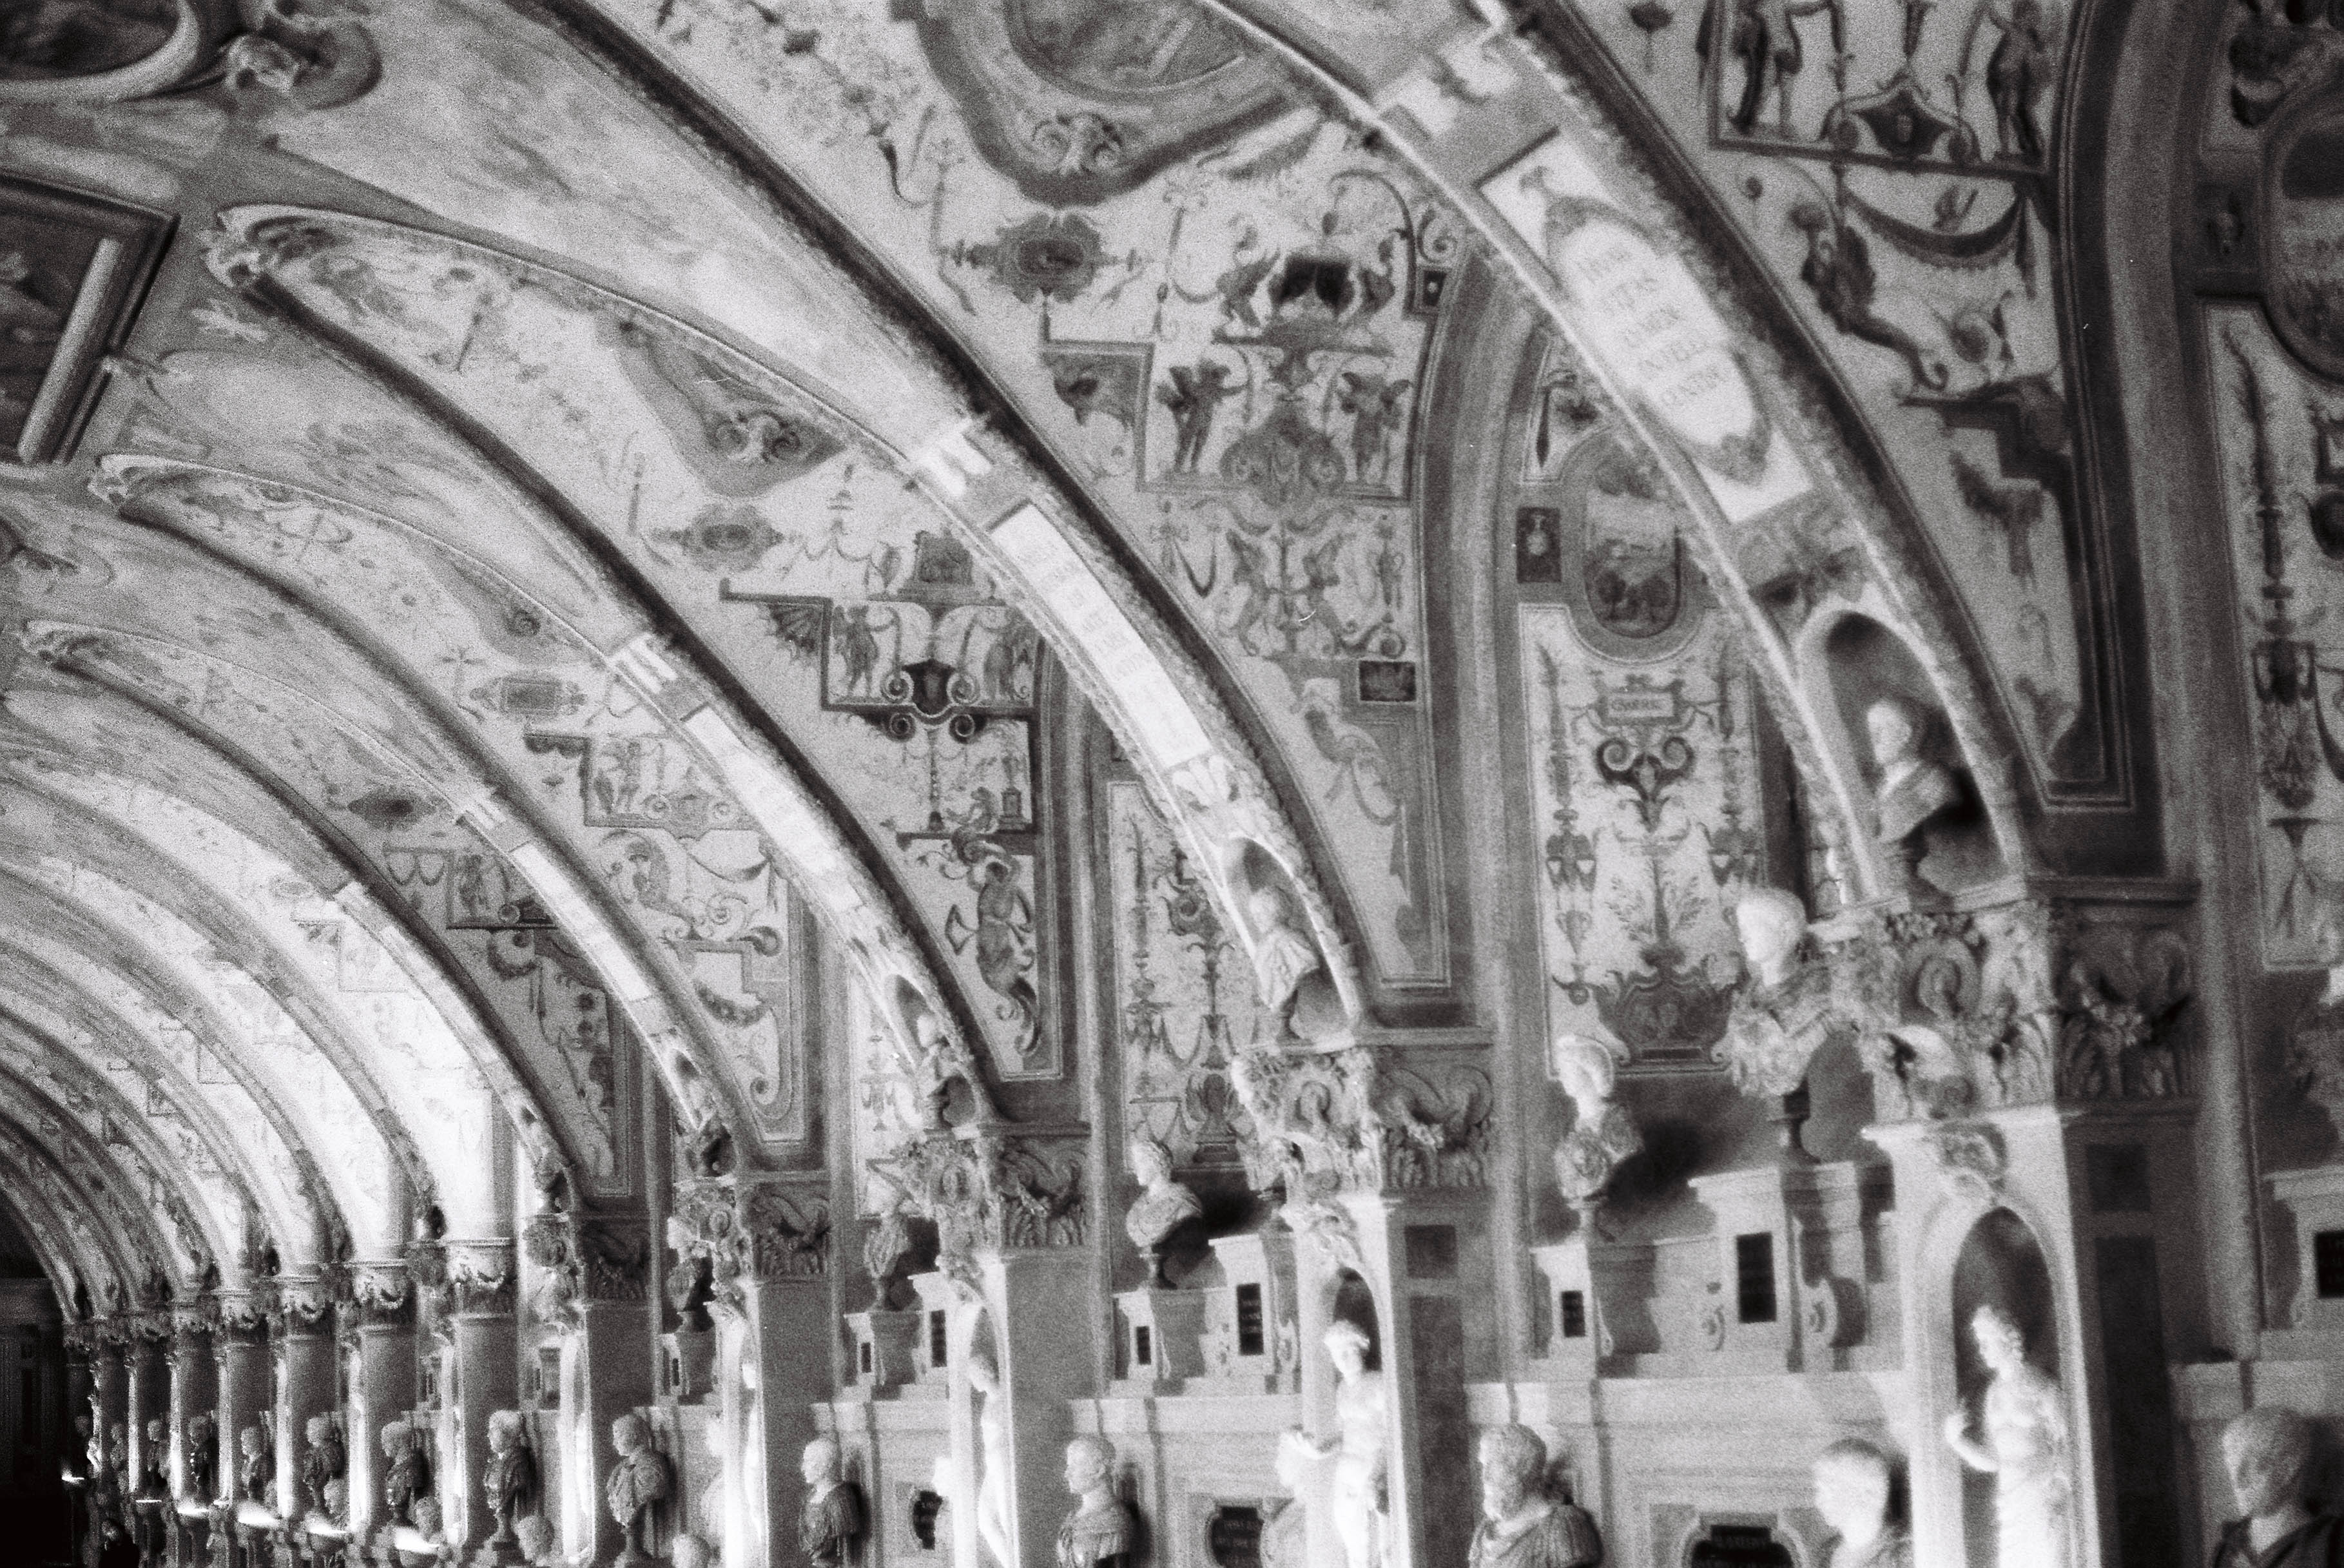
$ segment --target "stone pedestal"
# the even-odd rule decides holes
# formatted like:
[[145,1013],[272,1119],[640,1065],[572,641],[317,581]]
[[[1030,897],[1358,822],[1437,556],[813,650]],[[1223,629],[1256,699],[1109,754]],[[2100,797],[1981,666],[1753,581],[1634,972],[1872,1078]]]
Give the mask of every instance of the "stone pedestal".
[[1884,1166],[1838,1161],[1771,1165],[1692,1178],[1691,1184],[1712,1216],[1717,1248],[1714,1295],[1703,1325],[1724,1373],[1843,1370],[1845,1351],[1862,1338],[1866,1270],[1864,1229],[1867,1214],[1876,1214],[1887,1204],[1888,1171]]
[[867,1398],[887,1392],[916,1379],[924,1351],[920,1340],[924,1317],[919,1310],[873,1310],[843,1315],[849,1339],[851,1391]]
[[1232,1380],[1231,1391],[1295,1393],[1299,1388],[1300,1349],[1296,1324],[1296,1274],[1293,1236],[1280,1229],[1212,1239],[1209,1243],[1222,1278],[1207,1312],[1205,1357],[1209,1375]]
[[1202,1291],[1145,1287],[1115,1296],[1119,1339],[1119,1378],[1127,1383],[1152,1385],[1165,1392],[1176,1392],[1183,1381],[1205,1374],[1204,1331],[1209,1298]]
[[2264,1355],[2289,1361],[2314,1360],[2344,1347],[2344,1164],[2277,1172],[2267,1179],[2273,1195],[2293,1216],[2296,1282],[2284,1330],[2265,1335]]
[[1575,1382],[1594,1379],[1608,1350],[1603,1314],[1591,1269],[1584,1225],[1564,1239],[1530,1249],[1543,1293],[1542,1308],[1536,1318],[1546,1325],[1544,1356],[1556,1380]]

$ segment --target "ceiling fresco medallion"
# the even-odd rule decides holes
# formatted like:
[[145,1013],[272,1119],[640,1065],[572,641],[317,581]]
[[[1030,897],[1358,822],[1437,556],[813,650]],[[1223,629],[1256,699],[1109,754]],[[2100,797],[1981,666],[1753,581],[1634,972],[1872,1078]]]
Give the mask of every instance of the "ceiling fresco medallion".
[[965,113],[972,138],[988,163],[1011,178],[1028,198],[1057,203],[1092,203],[1133,187],[1168,163],[1260,122],[1288,106],[1277,70],[1186,0],[1024,0],[999,6],[968,5],[963,0],[897,0],[914,21],[936,73]]
[[2333,79],[2326,89],[2296,106],[2267,141],[2264,182],[2266,301],[2271,324],[2290,350],[2308,366],[2328,379],[2344,381],[2344,79]]

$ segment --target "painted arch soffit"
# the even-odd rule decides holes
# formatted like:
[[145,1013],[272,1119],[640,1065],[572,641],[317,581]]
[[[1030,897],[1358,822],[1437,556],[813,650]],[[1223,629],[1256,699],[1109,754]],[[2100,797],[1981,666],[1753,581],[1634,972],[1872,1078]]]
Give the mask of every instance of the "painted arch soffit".
[[[1753,661],[1863,892],[1887,880],[1872,850],[1864,755],[1816,691],[1815,659],[1795,644],[1820,606],[1864,601],[1916,650],[2005,841],[2018,846],[2019,741],[1961,638],[1960,611],[1835,431],[1793,342],[1776,343],[1723,283],[1715,264],[1600,115],[1502,28],[1419,63],[1458,106],[1460,177],[1414,127],[1329,77],[1281,116],[1167,167],[1144,187],[1052,214],[1022,197],[965,123],[971,86],[932,60],[916,28],[878,3],[789,10],[790,45],[721,6],[685,0],[661,15],[610,6],[610,25],[710,100],[712,116],[742,126],[785,180],[860,242],[864,266],[885,270],[924,308],[926,329],[969,342],[1041,445],[1073,474],[1270,726],[1322,829],[1356,806],[1362,759],[1374,756],[1386,784],[1408,782],[1407,747],[1370,724],[1369,684],[1338,683],[1331,707],[1308,646],[1332,626],[1403,638],[1403,663],[1420,647],[1421,565],[1410,493],[1427,321],[1470,255],[1490,255],[1581,351],[1588,377],[1611,391],[1700,524],[1690,540],[1762,655]],[[1574,245],[1681,311],[1664,343],[1632,342],[1560,282]],[[1339,873],[1355,895],[1408,861],[1391,829],[1422,824],[1367,792],[1384,835],[1353,823],[1313,839],[1328,855],[1385,852]],[[1354,553],[1306,572],[1294,534],[1340,511]],[[1238,566],[1266,509],[1293,575],[1262,585]],[[1632,362],[1655,351],[1672,358],[1670,418]],[[1387,962],[1421,929],[1392,905],[1377,957]],[[1128,7],[1133,29],[1167,26],[1187,6]],[[1226,8],[1203,8],[1256,47],[1269,47],[1258,29]],[[1264,471],[1302,475],[1285,493],[1253,487]],[[1314,318],[1306,349],[1290,343],[1298,315]],[[1313,626],[1287,644],[1285,621]]]
[[[297,1135],[308,1169],[318,1173],[354,1243],[393,1252],[403,1245],[406,1216],[399,1198],[428,1182],[429,1171],[402,1128],[374,1112],[353,1088],[347,1046],[329,1050],[310,1031],[322,1008],[289,1009],[280,994],[298,991],[284,961],[268,954],[264,940],[234,915],[198,896],[190,919],[177,905],[191,894],[186,880],[155,875],[152,861],[81,829],[72,814],[37,809],[45,804],[11,790],[8,815],[0,818],[0,916],[13,927],[15,945],[30,947],[88,990],[95,977],[62,952],[76,925],[97,937],[106,969],[134,973],[145,990],[165,989],[177,1006],[195,1001],[208,1022],[207,1045],[233,1057]],[[87,912],[79,922],[63,917],[67,910]]]
[[142,1264],[141,1278],[150,1267],[177,1290],[200,1289],[214,1258],[190,1214],[184,1229],[173,1223],[163,1200],[175,1197],[171,1189],[122,1152],[95,1141],[70,1114],[38,1094],[12,1082],[0,1088],[0,1123],[22,1144],[40,1148],[73,1184],[80,1197],[106,1217],[112,1229],[130,1240]]
[[[287,909],[307,945],[301,952],[330,995],[368,1018],[376,1036],[394,1028],[399,1053],[435,1047],[429,1068],[444,1087],[464,1070],[482,1077],[537,1165],[564,1168],[588,1192],[608,1192],[625,1183],[630,1170],[617,1146],[623,1078],[614,1068],[623,1027],[585,959],[543,913],[513,887],[501,854],[468,826],[394,782],[370,774],[353,790],[346,775],[328,783],[312,762],[318,754],[283,746],[279,733],[232,722],[208,730],[176,709],[163,714],[93,680],[37,666],[19,671],[8,706],[26,734],[0,736],[0,756],[19,751],[46,778],[103,777],[118,819],[154,825],[137,802],[150,794],[169,799],[166,815],[189,814],[217,833],[223,823],[246,824],[242,835],[280,860],[257,891]],[[308,810],[321,787],[327,799],[357,804],[337,824]],[[398,1031],[388,1013],[414,1011],[419,1002],[431,1007],[418,1034]],[[298,784],[263,787],[264,757],[293,771]]]
[[[216,749],[235,756],[263,742],[295,764],[281,776],[297,789],[324,776],[328,787],[307,797],[315,813],[333,817],[340,807],[394,825],[424,805],[467,823],[500,858],[469,863],[480,878],[468,886],[481,909],[534,899],[561,928],[604,986],[632,1016],[694,1127],[716,1119],[709,1085],[723,1085],[718,1049],[683,1035],[701,1022],[682,1007],[693,987],[662,958],[656,933],[576,867],[595,864],[591,846],[542,811],[520,782],[544,772],[516,721],[479,746],[472,715],[450,713],[397,652],[366,634],[239,568],[232,558],[173,542],[163,529],[102,517],[61,527],[48,542],[90,571],[45,593],[42,606],[76,618],[30,622],[25,639],[36,656],[135,696],[155,712],[192,717],[189,733],[217,737]],[[541,1176],[553,1168],[541,1112],[512,1118]],[[534,794],[561,804],[560,778]],[[517,1080],[499,1063],[500,1089],[511,1090]],[[410,881],[433,875],[407,865]]]
[[[878,862],[893,869],[940,967],[960,979],[1003,1076],[1039,1070],[1028,986],[985,962],[991,910],[1017,899],[1032,814],[1033,683],[1044,642],[1123,738],[1231,905],[1248,845],[1269,856],[1300,895],[1350,1012],[1357,1016],[1355,976],[1301,850],[1212,688],[1096,544],[1035,501],[1052,488],[984,432],[876,434],[891,421],[882,410],[838,410],[769,364],[713,335],[578,278],[459,240],[339,215],[247,207],[230,212],[214,266],[310,326],[490,438],[524,470],[562,476],[562,501],[711,660],[766,698],[764,732],[813,773]],[[591,380],[611,392],[583,408],[558,389]]]
[[69,1318],[85,1309],[103,1312],[127,1297],[127,1287],[113,1254],[86,1217],[75,1210],[59,1210],[10,1142],[0,1138],[0,1191],[34,1239],[59,1291],[60,1302]]
[[163,1240],[149,1222],[142,1224],[124,1212],[124,1206],[85,1189],[39,1133],[0,1115],[0,1172],[9,1178],[12,1193],[30,1188],[72,1240],[72,1249],[79,1258],[103,1259],[113,1281],[101,1299],[100,1306],[117,1310],[132,1305],[140,1288],[155,1279],[168,1280]]
[[[141,864],[149,867],[141,891],[178,909],[213,936],[212,957],[241,967],[324,1054],[320,1067],[348,1083],[352,1098],[408,1159],[409,1181],[423,1176],[459,1234],[492,1234],[500,1218],[492,1186],[491,1119],[499,1108],[477,1063],[503,1061],[465,1011],[416,982],[416,971],[436,981],[436,972],[383,939],[399,934],[357,885],[345,885],[338,896],[317,886],[256,835],[213,817],[170,793],[109,774],[55,769],[26,779],[13,763],[1,784],[14,811],[31,817],[25,835],[52,834],[51,849],[126,880]],[[61,831],[44,808],[78,819]]]
[[181,1282],[199,1282],[210,1272],[227,1280],[237,1272],[246,1196],[209,1149],[192,1140],[176,1143],[168,1139],[169,1115],[160,1128],[55,1043],[0,1012],[0,1102],[23,1108],[19,1122],[35,1112],[66,1122],[83,1144],[116,1166],[120,1188],[166,1222]]
[[108,1082],[152,1123],[183,1142],[191,1166],[209,1148],[252,1200],[240,1232],[245,1250],[255,1251],[264,1239],[282,1239],[278,1250],[288,1263],[315,1262],[314,1239],[338,1222],[317,1201],[326,1192],[298,1139],[298,1132],[230,1052],[200,999],[180,993],[152,966],[124,964],[111,934],[85,913],[53,902],[37,909],[46,925],[24,916],[0,931],[0,954],[8,963],[12,986],[6,1007],[13,1025],[30,1029],[89,1073]]
[[0,1068],[13,1095],[35,1098],[57,1113],[72,1117],[86,1138],[130,1167],[137,1191],[167,1220],[194,1279],[210,1272],[226,1284],[241,1284],[246,1215],[252,1199],[236,1174],[222,1165],[218,1152],[183,1132],[187,1121],[177,1106],[150,1115],[56,1041],[17,1018],[0,1013]]

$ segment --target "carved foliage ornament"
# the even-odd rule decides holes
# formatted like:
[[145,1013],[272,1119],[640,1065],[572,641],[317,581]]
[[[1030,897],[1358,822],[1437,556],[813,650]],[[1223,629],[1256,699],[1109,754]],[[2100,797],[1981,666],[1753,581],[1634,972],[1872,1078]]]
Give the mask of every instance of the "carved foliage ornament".
[[705,1261],[716,1301],[737,1309],[746,1281],[821,1278],[829,1272],[830,1212],[826,1193],[813,1187],[719,1177],[680,1184],[669,1226],[669,1245],[688,1262]]
[[2186,942],[2170,926],[2095,921],[2084,908],[2033,898],[1979,911],[1876,916],[1829,923],[1823,928],[1839,1005],[1859,1024],[1859,1045],[1884,1119],[1955,1119],[1975,1108],[2066,1101],[2173,1099],[2192,1092],[2191,1062],[2178,1024],[2194,988]]
[[873,1166],[874,1173],[897,1190],[901,1208],[938,1226],[940,1269],[973,1290],[978,1251],[1081,1246],[1087,1238],[1087,1215],[1083,1189],[1084,1166],[1079,1150],[1069,1148],[1054,1155],[1031,1141],[988,1129],[974,1135],[931,1134]]

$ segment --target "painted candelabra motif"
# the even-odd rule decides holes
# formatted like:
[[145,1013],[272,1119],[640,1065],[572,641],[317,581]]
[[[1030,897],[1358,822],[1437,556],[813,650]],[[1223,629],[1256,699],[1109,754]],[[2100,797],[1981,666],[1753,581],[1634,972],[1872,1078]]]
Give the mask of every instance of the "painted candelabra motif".
[[1118,1034],[1124,1047],[1126,1120],[1133,1141],[1149,1138],[1165,1146],[1178,1165],[1238,1165],[1249,1119],[1234,1089],[1229,1069],[1237,1052],[1276,1037],[1277,1017],[1259,1005],[1254,973],[1184,852],[1134,778],[1110,777],[1099,788],[1110,824],[1104,878],[1113,911]]
[[2261,818],[2261,936],[2266,961],[2278,966],[2322,965],[2320,916],[2344,882],[2344,662],[2330,630],[2344,608],[2322,522],[2344,502],[2344,394],[2317,383],[2291,362],[2263,316],[2249,309],[2224,309],[2208,312],[2209,354],[2218,389],[2216,407],[2238,597],[2242,648],[2255,703],[2256,765]]

